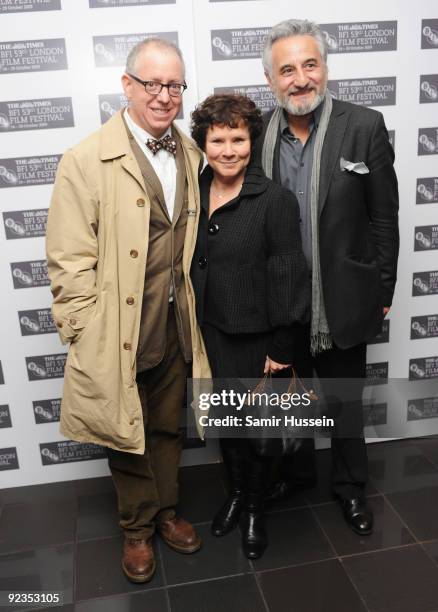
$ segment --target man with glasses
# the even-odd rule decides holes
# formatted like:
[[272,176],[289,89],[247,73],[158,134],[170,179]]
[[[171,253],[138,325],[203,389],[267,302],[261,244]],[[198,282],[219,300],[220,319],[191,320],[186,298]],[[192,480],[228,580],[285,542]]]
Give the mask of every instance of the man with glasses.
[[208,363],[196,323],[193,292],[188,275],[196,236],[199,208],[197,178],[201,155],[198,149],[173,123],[180,110],[185,85],[183,60],[179,48],[166,40],[155,38],[141,42],[130,51],[122,81],[129,107],[116,114],[98,131],[67,152],[60,163],[50,208],[47,232],[48,269],[54,298],[53,315],[63,343],[71,342],[66,366],[60,428],[64,435],[76,441],[108,446],[109,465],[117,492],[120,523],[125,535],[122,567],[129,580],[138,583],[150,581],[156,568],[152,543],[155,530],[170,548],[185,554],[199,550],[202,541],[191,524],[176,515],[178,470],[181,448],[180,423],[188,365],[193,359],[193,377],[209,377]]

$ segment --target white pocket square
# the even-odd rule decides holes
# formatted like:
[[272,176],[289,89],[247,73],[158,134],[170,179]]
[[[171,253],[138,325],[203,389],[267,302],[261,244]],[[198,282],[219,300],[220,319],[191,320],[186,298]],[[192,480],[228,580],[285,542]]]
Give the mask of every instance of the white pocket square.
[[354,172],[360,174],[365,174],[369,173],[369,170],[365,163],[361,161],[359,162],[352,162],[345,159],[342,156],[340,159],[340,167],[342,172],[346,170],[350,172]]

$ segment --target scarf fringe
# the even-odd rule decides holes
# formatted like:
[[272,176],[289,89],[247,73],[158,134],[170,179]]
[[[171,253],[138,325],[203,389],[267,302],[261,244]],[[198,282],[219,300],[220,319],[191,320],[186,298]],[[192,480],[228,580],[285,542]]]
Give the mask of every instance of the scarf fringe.
[[332,338],[330,333],[323,332],[319,332],[315,335],[312,335],[311,340],[311,345],[310,349],[313,356],[324,351],[332,348]]

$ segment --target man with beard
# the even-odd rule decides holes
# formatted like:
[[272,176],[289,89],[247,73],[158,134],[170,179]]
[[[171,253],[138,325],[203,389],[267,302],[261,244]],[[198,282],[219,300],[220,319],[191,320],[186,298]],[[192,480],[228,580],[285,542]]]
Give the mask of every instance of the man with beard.
[[[279,106],[265,116],[264,131],[258,142],[258,154],[267,175],[296,193],[300,207],[303,248],[311,273],[312,299],[310,324],[303,328],[294,363],[301,377],[311,377],[314,370],[319,378],[326,398],[334,392],[329,379],[350,379],[356,399],[361,397],[366,365],[366,343],[381,330],[382,322],[391,305],[395,285],[399,242],[398,227],[398,196],[397,181],[393,166],[394,156],[382,115],[374,110],[333,99],[327,90],[327,48],[324,35],[317,24],[308,21],[287,20],[273,27],[268,35],[263,55],[263,66],[268,81]],[[362,405],[360,401],[344,403],[335,396],[336,428],[332,438],[332,487],[350,527],[361,536],[372,532],[373,516],[366,504],[364,490],[367,479],[367,457],[363,431]],[[316,480],[313,438],[304,440],[299,452],[282,460],[280,479],[272,491],[271,500],[281,499],[298,487],[311,485]]]

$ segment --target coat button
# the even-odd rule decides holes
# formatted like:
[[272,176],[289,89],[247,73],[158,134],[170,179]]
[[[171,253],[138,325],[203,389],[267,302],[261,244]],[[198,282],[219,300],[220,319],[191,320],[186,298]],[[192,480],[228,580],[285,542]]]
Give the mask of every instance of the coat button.
[[141,198],[139,199],[138,199],[136,203],[138,207],[144,207],[145,205],[145,200]]
[[138,251],[134,249],[133,248],[130,252],[130,256],[133,258],[137,258],[138,256]]
[[56,321],[56,326],[60,328],[62,328],[63,324],[63,322],[62,321],[58,321],[57,323]]
[[130,343],[125,342],[123,345],[123,348],[126,350],[131,350],[131,348],[132,348]]
[[70,318],[69,321],[70,325],[74,326],[75,324],[76,326],[77,320],[74,318]]
[[208,228],[208,232],[210,235],[214,235],[218,233],[219,229],[219,227],[218,225],[214,223],[210,223],[210,224]]
[[207,258],[204,256],[200,256],[198,260],[198,264],[201,269],[205,269],[207,266]]
[[130,296],[128,298],[127,296],[126,303],[129,305],[133,305],[135,301],[134,297]]

